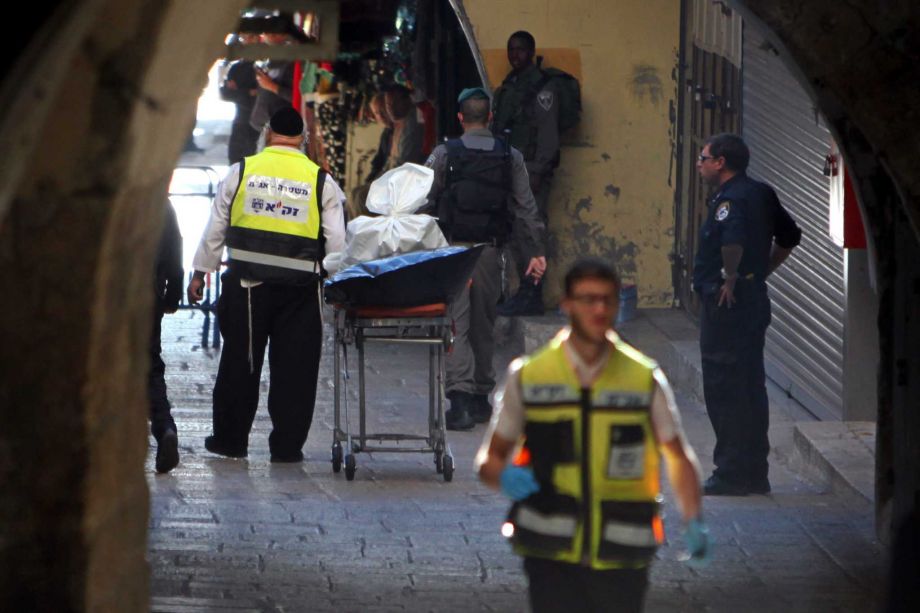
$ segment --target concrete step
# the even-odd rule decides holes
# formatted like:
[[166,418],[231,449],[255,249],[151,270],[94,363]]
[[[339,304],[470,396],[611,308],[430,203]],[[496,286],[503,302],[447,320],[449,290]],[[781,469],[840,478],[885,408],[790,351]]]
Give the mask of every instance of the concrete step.
[[857,495],[869,501],[874,500],[875,466],[875,446],[876,426],[874,422],[854,421],[850,422],[828,421],[795,423],[794,438],[796,459],[808,477],[836,493]]

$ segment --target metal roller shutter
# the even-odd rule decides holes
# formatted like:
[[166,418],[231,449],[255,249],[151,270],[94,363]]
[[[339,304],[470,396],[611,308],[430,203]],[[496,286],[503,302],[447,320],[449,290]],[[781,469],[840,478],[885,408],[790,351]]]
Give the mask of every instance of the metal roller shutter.
[[772,48],[758,32],[747,26],[744,32],[743,63],[743,135],[752,152],[749,175],[773,186],[782,202],[803,230],[802,244],[770,280],[770,292],[773,305],[773,322],[767,334],[767,374],[818,417],[840,419],[842,412],[845,297],[844,252],[829,238],[829,180],[823,173],[824,160],[829,150],[832,137],[808,96]]

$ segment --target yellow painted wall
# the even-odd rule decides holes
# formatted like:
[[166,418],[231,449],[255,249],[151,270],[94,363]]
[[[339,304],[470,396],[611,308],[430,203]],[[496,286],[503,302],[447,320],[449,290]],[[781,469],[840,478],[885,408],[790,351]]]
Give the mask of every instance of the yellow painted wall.
[[675,130],[669,117],[670,104],[676,108],[676,83],[673,77],[678,57],[680,0],[462,0],[492,85],[499,84],[509,70],[505,54],[507,37],[519,28],[531,32],[537,40],[537,53],[547,55],[545,65],[558,66],[580,77],[584,108],[581,125],[566,136],[552,191],[550,209],[551,259],[546,297],[548,303],[555,303],[561,293],[561,281],[566,268],[577,256],[589,254],[613,258],[623,278],[638,284],[639,306],[663,307],[671,304],[673,289],[668,255],[673,247],[674,225],[673,202],[675,180],[672,139]]

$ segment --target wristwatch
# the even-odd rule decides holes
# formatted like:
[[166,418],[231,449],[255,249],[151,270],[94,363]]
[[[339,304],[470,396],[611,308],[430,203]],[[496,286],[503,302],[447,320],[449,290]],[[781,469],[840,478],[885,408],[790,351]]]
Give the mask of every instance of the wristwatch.
[[728,275],[723,267],[720,271],[722,280],[733,280],[737,278],[739,276],[737,272],[733,273],[732,275]]

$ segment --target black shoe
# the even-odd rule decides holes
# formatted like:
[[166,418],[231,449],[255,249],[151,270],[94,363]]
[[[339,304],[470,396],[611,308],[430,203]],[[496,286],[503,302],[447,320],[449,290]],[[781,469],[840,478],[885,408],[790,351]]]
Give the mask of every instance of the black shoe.
[[248,454],[246,449],[233,448],[219,441],[215,436],[212,435],[205,438],[205,447],[209,452],[231,458],[245,458]]
[[445,414],[445,425],[448,430],[461,431],[471,430],[476,424],[471,415],[471,411],[473,404],[473,396],[465,392],[453,392],[448,396],[452,407]]
[[490,421],[492,414],[492,406],[489,401],[488,395],[484,394],[474,394],[472,405],[469,411],[470,414],[475,423],[486,423]]
[[155,463],[155,468],[157,473],[167,473],[177,466],[179,462],[178,441],[176,432],[170,428],[165,431],[158,442]]
[[277,454],[273,452],[271,454],[270,461],[273,463],[298,463],[303,461],[304,457],[302,451],[298,451],[294,453]]
[[704,495],[713,496],[746,496],[749,492],[749,488],[744,485],[727,481],[715,475],[711,475],[704,483]]
[[771,486],[768,478],[764,477],[763,479],[756,480],[749,482],[748,489],[749,493],[760,495],[768,495],[771,491]]
[[468,431],[473,429],[476,423],[466,409],[457,409],[451,408],[445,414],[445,424],[447,430],[458,431]]
[[507,317],[516,316],[536,316],[544,314],[544,308],[542,298],[542,284],[534,285],[529,280],[525,280],[521,285],[517,293],[509,300],[499,306],[497,311],[498,315]]
[[502,301],[498,306],[496,311],[498,315],[508,317],[514,315],[520,307],[523,297],[523,292],[519,290],[516,294],[507,299]]

